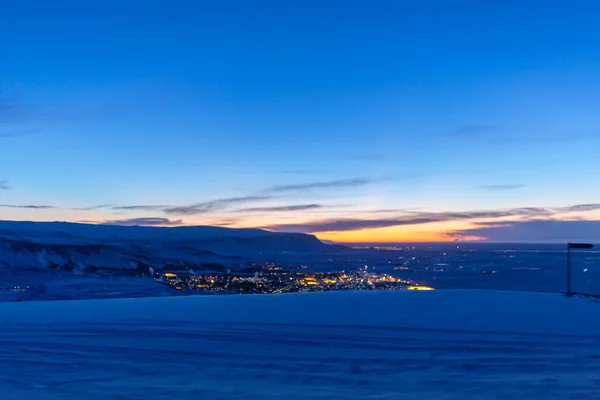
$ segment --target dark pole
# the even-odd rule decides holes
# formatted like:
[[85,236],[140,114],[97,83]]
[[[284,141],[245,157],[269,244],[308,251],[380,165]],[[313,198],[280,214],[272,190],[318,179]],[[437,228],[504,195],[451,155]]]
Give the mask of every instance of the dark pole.
[[568,246],[567,259],[567,295],[570,296],[572,295],[571,284],[571,245],[569,242]]

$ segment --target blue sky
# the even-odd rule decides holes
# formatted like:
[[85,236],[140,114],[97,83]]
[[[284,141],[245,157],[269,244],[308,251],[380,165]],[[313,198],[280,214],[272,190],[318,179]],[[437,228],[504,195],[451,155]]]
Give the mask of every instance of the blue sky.
[[553,209],[552,215],[512,215],[507,219],[599,219],[594,208],[576,214],[553,213],[559,208],[600,203],[600,161],[600,6],[597,2],[365,1],[286,2],[274,1],[105,1],[99,2],[3,0],[0,23],[0,189],[0,214],[0,219],[57,220],[104,222],[164,218],[167,224],[214,224],[308,231],[322,222],[359,220],[357,232],[331,231],[319,235],[342,241],[448,239],[461,230],[477,230],[475,225],[496,220],[473,218],[371,228],[375,219],[402,220],[414,213],[440,213],[507,210],[533,207]]

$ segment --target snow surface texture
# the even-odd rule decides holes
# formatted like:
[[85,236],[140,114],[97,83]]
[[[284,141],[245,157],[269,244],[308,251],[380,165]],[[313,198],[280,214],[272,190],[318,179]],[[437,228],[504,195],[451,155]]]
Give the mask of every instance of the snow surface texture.
[[0,398],[4,399],[336,399],[600,399],[600,302],[580,298],[538,293],[450,290],[430,292],[347,292],[271,295],[174,297],[75,301],[0,303]]

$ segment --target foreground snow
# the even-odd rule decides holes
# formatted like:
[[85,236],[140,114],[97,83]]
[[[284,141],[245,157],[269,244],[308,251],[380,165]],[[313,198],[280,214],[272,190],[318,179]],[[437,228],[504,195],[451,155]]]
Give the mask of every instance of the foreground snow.
[[429,292],[352,292],[243,296],[216,296],[15,303],[0,303],[0,391],[3,399],[52,399],[67,398],[106,399],[191,399],[236,398],[279,399],[283,398],[350,399],[455,399],[482,398],[597,399],[600,393],[600,302],[549,294],[458,290]]

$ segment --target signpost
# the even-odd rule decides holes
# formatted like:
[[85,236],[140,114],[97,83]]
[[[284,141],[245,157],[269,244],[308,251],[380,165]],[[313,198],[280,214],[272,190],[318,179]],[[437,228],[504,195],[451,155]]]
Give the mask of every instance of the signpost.
[[568,243],[567,250],[567,295],[570,296],[573,294],[571,284],[571,249],[591,249],[594,247],[593,244],[583,243]]

